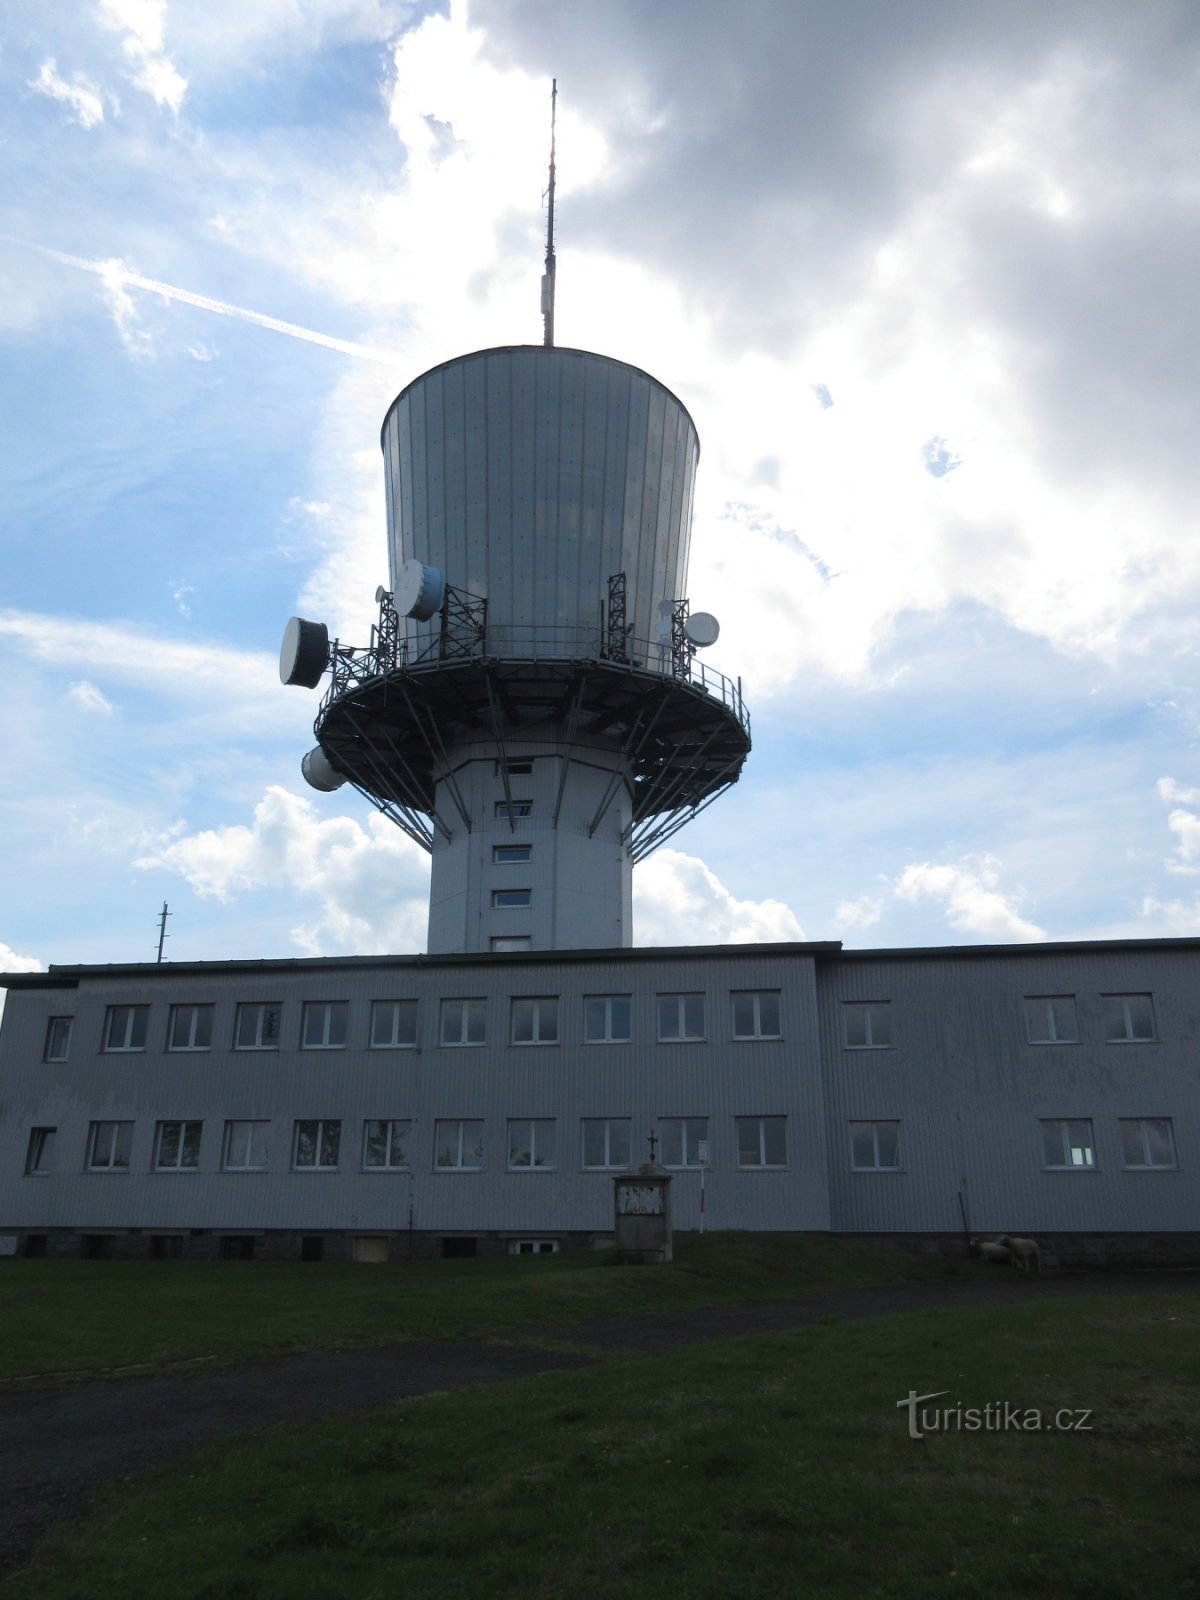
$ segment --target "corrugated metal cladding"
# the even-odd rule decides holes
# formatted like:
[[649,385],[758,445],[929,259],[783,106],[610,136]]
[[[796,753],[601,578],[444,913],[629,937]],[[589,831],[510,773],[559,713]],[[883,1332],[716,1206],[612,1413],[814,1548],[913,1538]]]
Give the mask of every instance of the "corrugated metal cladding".
[[[412,382],[393,403],[383,425],[392,571],[412,557],[441,568],[451,585],[489,600],[489,649],[495,655],[579,655],[581,634],[595,638],[610,575],[624,571],[627,579],[627,620],[637,641],[656,641],[660,602],[685,596],[693,486],[700,445],[691,418],[673,394],[648,374],[610,358],[576,350],[536,346],[485,350],[445,363]],[[408,622],[410,641],[429,639],[433,625]],[[660,664],[653,646],[640,656],[644,664]]]
[[[611,1226],[611,1174],[583,1169],[582,1119],[628,1119],[635,1164],[675,1118],[706,1118],[710,1227],[909,1234],[961,1232],[964,1216],[977,1233],[1195,1235],[1200,1208],[1200,941],[1066,948],[850,953],[819,945],[559,952],[552,955],[99,968],[13,978],[0,1037],[0,1231],[63,1228],[382,1230],[418,1231],[601,1232]],[[411,1165],[401,1172],[368,1171],[363,1164],[363,1124],[370,1119],[412,1119]],[[483,1155],[478,1172],[435,1170],[435,1123],[452,1118],[483,1122]],[[296,1119],[337,1119],[343,1130],[337,1171],[296,1171],[293,1156]],[[509,1169],[508,1124],[514,1118],[553,1121],[556,1159],[547,1171]],[[166,1120],[204,1123],[197,1170],[155,1171],[155,1127]],[[266,1171],[223,1171],[222,1135],[229,1120],[268,1123]],[[97,1120],[134,1124],[129,1171],[87,1171],[88,1128]],[[281,1006],[279,1048],[261,1052],[233,1050],[237,1006],[257,1001]],[[417,1001],[415,1047],[370,1048],[372,1001]],[[301,1049],[304,1004],[345,1001],[348,1027],[343,1049]],[[186,1054],[166,1049],[172,1005],[212,1005],[211,1049]],[[628,1041],[585,1042],[585,999],[628,996],[632,1024]],[[742,1160],[736,1118],[784,1119],[785,1155],[780,1164]],[[779,995],[779,1037],[734,1038],[734,994]],[[102,1048],[108,1006],[148,1006],[145,1049],[117,1054]],[[438,1025],[443,1000],[480,1001],[486,1042],[443,1046]],[[514,1000],[556,999],[557,1040],[513,1045]],[[700,995],[704,1020],[696,1038],[660,1039],[658,1001]],[[1129,1129],[1170,1123],[1169,1159],[1129,1160]],[[698,1172],[676,1173],[673,1209],[682,1228],[698,1222]],[[47,1171],[25,1174],[32,1128],[58,1129]],[[1047,1161],[1046,1128],[1069,1127],[1086,1160]],[[56,1016],[73,1019],[67,1060],[46,1060],[47,1022]],[[1043,1043],[1028,1017],[1053,996],[1064,1037]],[[1114,996],[1133,1001],[1130,1039],[1113,1038]]]

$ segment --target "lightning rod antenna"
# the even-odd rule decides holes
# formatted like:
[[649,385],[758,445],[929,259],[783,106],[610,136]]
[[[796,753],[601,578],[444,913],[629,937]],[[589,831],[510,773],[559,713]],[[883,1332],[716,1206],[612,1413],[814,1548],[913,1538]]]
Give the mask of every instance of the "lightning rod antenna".
[[541,293],[541,306],[544,323],[544,346],[548,348],[554,346],[554,311],[556,266],[554,242],[555,184],[556,180],[555,161],[555,145],[557,82],[556,77],[552,82],[551,136],[549,170],[547,247]]

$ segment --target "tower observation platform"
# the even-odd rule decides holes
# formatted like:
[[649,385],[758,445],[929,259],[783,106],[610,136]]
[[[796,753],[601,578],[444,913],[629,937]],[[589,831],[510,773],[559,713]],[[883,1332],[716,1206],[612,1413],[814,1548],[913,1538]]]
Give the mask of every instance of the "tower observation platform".
[[550,345],[482,350],[439,365],[408,384],[389,408],[382,429],[388,507],[390,588],[378,590],[379,616],[365,647],[330,640],[324,625],[293,617],[285,635],[280,668],[283,681],[313,687],[331,673],[315,722],[316,746],[301,763],[307,781],[326,792],[350,783],[431,854],[430,952],[630,946],[632,867],[737,780],[750,747],[750,722],[739,685],[698,658],[720,631],[714,616],[691,612],[686,595],[693,487],[700,447],[690,415],[671,391],[637,368],[596,354]]

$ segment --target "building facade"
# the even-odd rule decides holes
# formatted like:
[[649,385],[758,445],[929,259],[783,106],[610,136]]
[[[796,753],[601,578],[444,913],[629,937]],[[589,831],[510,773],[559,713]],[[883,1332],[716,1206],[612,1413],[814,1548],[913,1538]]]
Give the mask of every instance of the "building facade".
[[849,951],[824,943],[79,967],[0,977],[9,991],[0,1040],[0,1248],[11,1254],[384,1258],[601,1245],[612,1237],[613,1177],[655,1155],[673,1172],[676,1227],[698,1227],[702,1194],[707,1227],[886,1237],[957,1250],[968,1233],[1034,1234],[1057,1261],[1200,1259],[1199,939],[909,950]]

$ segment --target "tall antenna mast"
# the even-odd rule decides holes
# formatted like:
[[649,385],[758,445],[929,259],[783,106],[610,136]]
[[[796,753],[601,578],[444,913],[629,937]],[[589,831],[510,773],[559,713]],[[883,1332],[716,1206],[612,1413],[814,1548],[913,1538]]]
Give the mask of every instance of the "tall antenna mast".
[[541,293],[541,306],[544,322],[544,346],[548,348],[554,346],[554,312],[556,267],[554,239],[555,183],[555,145],[557,80],[553,79],[552,86],[551,140],[549,169],[547,247]]
[[164,901],[159,920],[159,935],[157,957],[157,962],[161,963],[163,959],[164,942],[168,936],[166,932],[166,922],[170,914],[167,902]]

